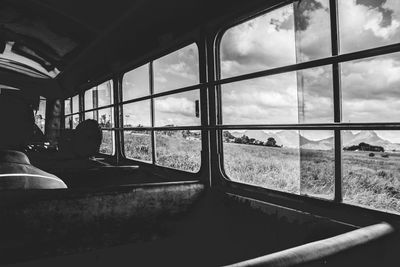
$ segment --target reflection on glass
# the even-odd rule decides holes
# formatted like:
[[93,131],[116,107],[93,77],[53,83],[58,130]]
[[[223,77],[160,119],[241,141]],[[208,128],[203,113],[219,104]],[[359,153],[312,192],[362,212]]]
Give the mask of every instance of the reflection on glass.
[[73,115],[72,118],[72,129],[75,129],[78,124],[80,123],[79,114],[75,114],[77,115]]
[[124,148],[125,156],[128,158],[139,160],[147,162],[152,162],[152,152],[151,139],[151,135],[149,131],[124,131]]
[[223,124],[269,124],[329,122],[333,122],[333,107],[332,72],[330,66],[326,66],[287,73],[221,85]]
[[343,173],[343,201],[347,203],[390,212],[400,213],[400,133],[397,131],[342,131],[343,149],[342,155]]
[[329,0],[303,0],[277,9],[233,27],[226,31],[221,40],[220,52],[221,54],[221,77],[225,78],[263,70],[326,57],[331,55],[330,31]]
[[114,153],[114,132],[112,131],[104,131],[103,129],[102,134],[102,142],[100,148],[100,153],[111,155]]
[[46,110],[46,99],[41,98],[39,104],[38,110],[35,111],[35,117],[34,115],[35,121],[35,123],[42,132],[43,133],[45,133],[45,128]]
[[88,89],[90,90],[85,91],[84,98],[84,110],[89,110],[94,108],[95,94],[95,88]]
[[80,111],[79,108],[79,95],[75,95],[77,96],[72,97],[72,113],[76,113]]
[[298,105],[299,123],[324,123],[333,122],[333,87],[332,70],[331,66],[324,66],[320,67],[297,71],[297,87]]
[[348,62],[341,64],[342,110],[342,122],[398,122],[400,119],[400,78],[399,74],[400,68],[400,53],[392,54]]
[[122,83],[123,97],[123,101],[124,101],[149,95],[150,93],[149,69],[149,65],[147,64],[142,66],[128,72],[124,74]]
[[155,126],[195,126],[200,125],[201,121],[200,120],[200,94],[199,90],[196,90],[187,92],[170,95],[164,97],[154,98],[155,114]]
[[110,128],[114,127],[113,109],[111,108],[104,108],[106,109],[101,109],[96,111],[99,125],[102,128]]
[[329,131],[300,131],[290,130],[278,131],[256,130],[243,130],[239,131],[223,131],[223,144],[224,168],[228,177],[235,181],[281,191],[324,198],[332,199],[334,194],[334,155],[333,132]]
[[345,53],[397,43],[400,41],[400,9],[399,1],[394,0],[382,1],[360,0],[338,0],[339,26],[340,48],[342,53]]
[[160,131],[156,132],[156,164],[162,166],[185,171],[192,172],[197,172],[200,170],[201,162],[201,135],[200,131],[180,130],[174,131]]
[[64,114],[67,115],[72,113],[71,108],[72,107],[71,104],[71,98],[68,98],[64,100]]
[[97,86],[98,107],[102,107],[107,105],[111,105],[113,102],[113,96],[112,81],[107,81]]
[[72,125],[72,116],[66,116],[65,119],[65,129],[71,129]]
[[199,64],[198,49],[196,44],[192,44],[185,47],[156,60],[153,61],[154,77],[154,93],[158,93],[174,89],[178,89],[184,87],[194,85],[199,83]]
[[144,101],[134,102],[132,103],[123,105],[124,123],[124,127],[140,127],[142,126],[147,127],[151,127],[151,121],[150,104],[150,100],[146,100]]
[[293,3],[294,10],[295,32],[295,42],[297,63],[313,60],[325,57],[331,56],[330,17],[329,0],[304,0]]

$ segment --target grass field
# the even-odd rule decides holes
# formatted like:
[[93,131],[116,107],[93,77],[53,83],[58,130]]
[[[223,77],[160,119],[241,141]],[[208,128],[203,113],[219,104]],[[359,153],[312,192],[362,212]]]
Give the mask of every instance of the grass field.
[[[334,193],[334,154],[332,149],[327,151],[271,147],[229,143],[224,143],[224,166],[226,174],[234,181],[297,194],[309,195],[321,198],[333,199]],[[343,151],[343,194],[344,202],[376,209],[400,213],[400,153],[390,153],[388,158],[381,157],[381,153],[376,153],[375,157],[369,157],[369,152],[359,152]],[[158,165],[197,173],[201,164],[201,141],[197,139],[183,138],[179,130],[172,134],[156,133],[156,156]],[[125,136],[125,152],[128,157],[151,162],[151,141],[150,134],[137,133],[126,131]]]
[[[334,158],[333,151],[306,150],[302,149],[299,153],[298,149],[268,147],[228,143],[224,143],[224,164],[226,173],[232,180],[282,191],[332,199],[334,194]],[[343,202],[393,212],[400,213],[400,153],[390,153],[388,158],[381,157],[381,153],[376,153],[375,157],[369,157],[369,152],[357,152],[343,151],[342,157],[343,175]]]
[[[156,164],[162,166],[191,172],[195,172],[199,171],[201,164],[201,139],[189,139],[183,138],[180,130],[175,132],[166,134],[157,132],[155,145],[156,147]],[[129,131],[124,132],[125,153],[128,158],[137,159],[144,161],[151,162],[151,155],[152,151],[151,144],[151,137],[149,133],[140,133]]]

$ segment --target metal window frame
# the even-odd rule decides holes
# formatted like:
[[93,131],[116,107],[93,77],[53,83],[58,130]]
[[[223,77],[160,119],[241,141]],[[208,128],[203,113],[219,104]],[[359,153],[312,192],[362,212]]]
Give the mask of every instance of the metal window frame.
[[[145,65],[149,65],[149,95],[139,97],[122,101],[118,103],[123,117],[123,107],[124,105],[138,102],[148,100],[150,101],[150,119],[151,127],[125,127],[115,128],[114,130],[122,132],[121,136],[123,136],[123,132],[131,130],[147,131],[150,132],[151,137],[152,157],[151,162],[146,161],[134,158],[128,158],[125,154],[125,148],[122,146],[124,157],[129,160],[138,161],[142,163],[182,172],[189,174],[199,175],[202,171],[204,164],[205,166],[204,150],[203,152],[204,145],[203,136],[207,136],[205,127],[201,126],[204,120],[203,117],[207,118],[201,111],[200,125],[196,126],[189,126],[159,127],[155,126],[155,109],[154,100],[161,97],[178,94],[179,93],[190,92],[198,90],[200,99],[203,100],[202,105],[207,106],[205,100],[207,99],[202,92],[206,90],[207,86],[204,86],[206,79],[201,63],[204,56],[202,56],[202,50],[198,40],[190,39],[170,49],[166,52],[152,59],[124,72],[121,76],[121,88],[123,85],[123,76],[127,73]],[[156,143],[156,132],[164,130],[174,131],[183,130],[196,130],[201,131],[202,148],[200,152],[201,156],[200,169],[196,172],[192,172],[180,169],[177,169],[157,164]],[[153,62],[163,57],[175,52],[192,44],[196,45],[197,49],[199,62],[198,66],[199,76],[199,83],[185,87],[172,89],[162,92],[154,93],[154,71]],[[203,111],[207,112],[207,108]]]
[[[337,0],[329,0],[330,14],[330,20],[331,46],[332,56],[300,63],[268,69],[221,79],[220,62],[221,64],[220,49],[221,39],[227,30],[240,24],[297,1],[291,1],[284,1],[276,5],[254,13],[250,16],[226,25],[214,34],[215,38],[209,42],[209,46],[213,49],[209,56],[214,61],[214,65],[215,70],[210,70],[209,75],[216,78],[207,84],[210,88],[215,99],[215,103],[208,103],[216,105],[215,110],[210,109],[211,113],[210,120],[215,122],[208,127],[211,132],[216,131],[213,142],[217,145],[212,154],[213,172],[219,171],[221,179],[213,184],[216,186],[236,191],[238,187],[251,188],[259,188],[265,192],[274,193],[325,202],[332,202],[342,205],[353,206],[349,203],[343,203],[342,188],[342,180],[343,176],[342,169],[342,149],[341,130],[400,130],[400,122],[349,123],[345,123],[341,122],[342,115],[341,80],[341,75],[340,64],[345,62],[390,54],[400,52],[400,43],[386,45],[343,54],[340,54],[339,28]],[[332,130],[334,135],[335,173],[334,181],[335,185],[333,200],[325,199],[320,199],[316,197],[290,193],[232,181],[226,173],[224,167],[222,133],[223,130],[247,130],[256,129],[265,130],[269,129],[278,130]],[[222,115],[221,85],[295,71],[318,67],[322,66],[332,66],[333,97],[334,117],[333,123],[310,123],[288,124],[276,124],[224,125]],[[358,208],[365,209],[358,206]],[[378,211],[380,213],[387,213]]]

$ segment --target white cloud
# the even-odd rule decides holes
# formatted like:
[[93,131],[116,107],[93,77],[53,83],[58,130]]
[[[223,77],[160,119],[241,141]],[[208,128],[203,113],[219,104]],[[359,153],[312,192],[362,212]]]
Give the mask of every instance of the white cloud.
[[369,30],[373,32],[375,36],[380,37],[386,40],[393,36],[397,31],[400,25],[399,21],[393,20],[389,27],[384,27],[380,26],[382,22],[383,18],[383,16],[380,12],[380,14],[376,14],[375,16],[372,16],[370,20],[364,25],[364,29]]
[[192,80],[196,80],[197,76],[197,73],[193,73],[192,69],[185,63],[185,62],[181,61],[175,64],[171,64],[164,69],[164,72],[167,73],[178,76],[183,78]]
[[[232,67],[238,68],[235,73],[247,73],[268,68],[286,65],[295,63],[295,46],[293,12],[292,5],[288,6],[266,14],[245,23],[239,25],[227,31],[223,37],[221,45],[222,60],[229,62],[222,65],[222,73],[224,77],[232,76],[231,70],[235,72]],[[234,61],[240,64],[229,63]]]
[[399,41],[400,23],[396,17],[398,18],[398,14],[399,8],[392,9],[395,4],[391,1],[381,6],[384,8],[388,8],[393,11],[391,23],[390,25],[382,26],[383,18],[383,13],[378,8],[374,8],[361,4],[357,4],[357,0],[339,0],[339,15],[340,35],[342,52],[349,52],[388,44]]
[[172,97],[174,96],[155,100],[155,114],[156,126],[163,126],[171,124],[176,125],[199,125],[199,118],[195,118],[195,102],[183,97]]

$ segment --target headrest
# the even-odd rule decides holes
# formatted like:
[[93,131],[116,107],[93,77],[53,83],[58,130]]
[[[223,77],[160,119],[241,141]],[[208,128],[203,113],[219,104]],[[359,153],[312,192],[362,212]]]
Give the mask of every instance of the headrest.
[[96,155],[99,151],[102,140],[102,132],[98,123],[96,120],[89,119],[82,122],[76,127],[72,140],[73,150],[76,155],[80,157],[88,157]]

